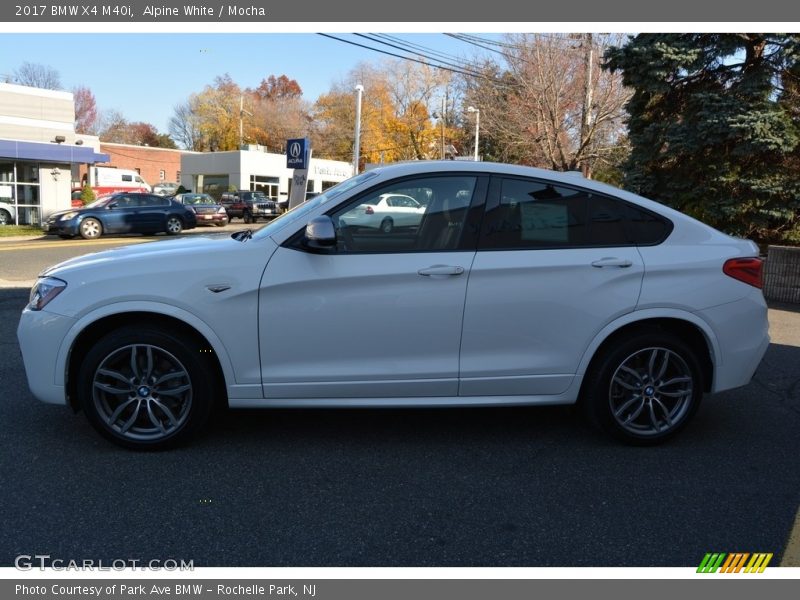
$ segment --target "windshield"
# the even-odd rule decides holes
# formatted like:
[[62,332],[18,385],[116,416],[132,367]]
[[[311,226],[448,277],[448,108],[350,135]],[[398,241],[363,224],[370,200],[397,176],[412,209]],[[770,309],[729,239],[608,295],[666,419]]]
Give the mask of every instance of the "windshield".
[[97,208],[104,207],[113,197],[113,195],[103,195],[98,198],[94,201],[86,205],[82,208]]
[[195,195],[188,195],[183,196],[183,203],[189,205],[215,204],[216,203],[212,197],[208,195],[202,194]]
[[377,170],[365,172],[344,181],[330,188],[324,192],[300,204],[273,220],[253,235],[253,239],[261,239],[272,235],[284,227],[301,220],[316,208],[338,197],[342,194],[379,175]]

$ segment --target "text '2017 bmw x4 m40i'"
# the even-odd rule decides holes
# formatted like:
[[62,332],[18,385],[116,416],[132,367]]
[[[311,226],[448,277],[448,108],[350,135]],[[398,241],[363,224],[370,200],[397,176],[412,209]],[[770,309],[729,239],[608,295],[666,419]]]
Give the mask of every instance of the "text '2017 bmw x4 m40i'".
[[[532,405],[581,403],[594,423],[625,442],[647,444],[667,440],[689,422],[703,395],[748,384],[770,341],[757,247],[752,242],[735,239],[660,204],[575,175],[490,163],[428,162],[383,167],[356,176],[297,207],[254,234],[185,239],[107,251],[71,260],[42,272],[17,330],[29,383],[37,399],[82,409],[99,433],[128,448],[158,448],[181,442],[203,426],[216,402],[235,407],[356,407]],[[359,226],[354,215],[387,194],[409,197],[425,209],[418,221],[389,229]]]

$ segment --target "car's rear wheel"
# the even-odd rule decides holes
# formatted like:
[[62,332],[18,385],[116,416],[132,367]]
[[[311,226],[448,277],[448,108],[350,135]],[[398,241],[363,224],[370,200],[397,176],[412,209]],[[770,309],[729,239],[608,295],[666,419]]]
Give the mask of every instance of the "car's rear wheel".
[[13,220],[10,213],[8,211],[0,209],[0,226],[9,225],[13,225]]
[[100,237],[103,232],[103,227],[99,220],[92,218],[86,218],[81,223],[79,227],[79,232],[82,237],[86,239],[95,239]]
[[181,219],[175,216],[171,216],[167,219],[166,226],[166,233],[169,235],[176,235],[182,232],[183,226]]
[[653,445],[669,439],[685,427],[698,408],[703,394],[703,383],[698,361],[694,351],[679,338],[663,331],[654,330],[640,332],[607,348],[594,362],[586,376],[581,401],[588,416],[593,423],[616,438],[634,445]]
[[380,226],[380,230],[384,233],[389,233],[393,230],[394,226],[393,220],[388,217],[383,219]]
[[168,448],[182,442],[195,433],[206,423],[211,409],[213,383],[208,359],[197,351],[197,343],[188,337],[169,330],[130,326],[113,331],[97,342],[87,354],[79,371],[77,387],[80,404],[94,428],[111,441],[128,448],[148,450]]

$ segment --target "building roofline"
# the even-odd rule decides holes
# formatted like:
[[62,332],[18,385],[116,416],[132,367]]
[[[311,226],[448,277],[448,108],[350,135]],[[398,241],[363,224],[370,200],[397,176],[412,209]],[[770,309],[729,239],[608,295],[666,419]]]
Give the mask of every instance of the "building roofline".
[[17,93],[26,95],[73,101],[74,100],[72,92],[60,90],[53,90],[22,85],[10,83],[0,83],[0,91],[4,91],[13,93]]
[[189,154],[205,154],[202,152],[173,148],[165,148],[154,146],[131,144],[116,143],[112,142],[107,142],[100,140],[100,144],[101,146],[105,145],[129,149],[142,149],[162,151],[177,152]]

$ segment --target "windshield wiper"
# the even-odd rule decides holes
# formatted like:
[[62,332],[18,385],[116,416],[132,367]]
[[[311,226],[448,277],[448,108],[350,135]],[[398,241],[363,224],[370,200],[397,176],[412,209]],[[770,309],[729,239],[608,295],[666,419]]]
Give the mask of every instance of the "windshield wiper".
[[238,241],[246,241],[252,238],[253,231],[250,229],[240,231],[236,232],[231,235],[232,238]]

